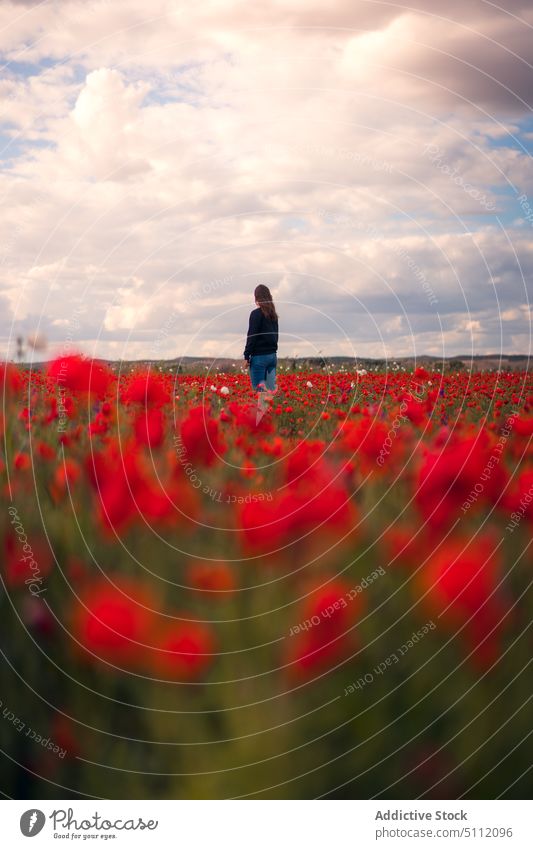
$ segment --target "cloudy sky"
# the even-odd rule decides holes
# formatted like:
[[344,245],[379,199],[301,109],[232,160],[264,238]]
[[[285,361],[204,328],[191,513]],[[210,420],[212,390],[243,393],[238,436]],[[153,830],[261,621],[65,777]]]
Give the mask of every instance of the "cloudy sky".
[[4,355],[14,355],[14,337],[39,332],[49,340],[48,353],[75,348],[92,355],[126,358],[190,355],[241,356],[254,285],[263,281],[273,288],[281,317],[281,351],[285,354],[333,353],[391,357],[415,354],[526,353],[530,350],[531,311],[529,301],[533,268],[533,6],[530,0],[505,0],[505,9],[487,0],[408,0],[407,4],[377,0],[235,0],[46,0],[42,2],[1,1],[0,6],[0,220],[0,344]]

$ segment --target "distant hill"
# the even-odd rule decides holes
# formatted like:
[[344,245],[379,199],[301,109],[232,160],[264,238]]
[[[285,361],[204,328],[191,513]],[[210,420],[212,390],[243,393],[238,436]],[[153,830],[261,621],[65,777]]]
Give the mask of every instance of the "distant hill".
[[[358,369],[386,370],[395,364],[408,370],[421,366],[431,369],[436,368],[455,371],[472,368],[476,370],[501,370],[505,371],[524,370],[531,368],[531,357],[522,354],[512,355],[489,354],[491,355],[466,355],[441,358],[425,355],[417,357],[400,357],[387,360],[376,358],[352,358],[343,356],[323,357],[304,357],[298,358],[280,357],[278,361],[281,366],[297,369],[301,368],[322,369],[331,368],[335,370],[343,368],[350,371]],[[181,366],[184,372],[195,370],[210,370],[231,371],[241,369],[244,361],[226,358],[188,357],[158,361],[160,366],[176,368]],[[145,360],[141,363],[147,364],[154,361]]]
[[[467,369],[479,370],[526,371],[531,368],[531,357],[526,354],[491,354],[487,355],[461,355],[443,358],[426,355],[415,357],[398,357],[389,359],[361,357],[357,358],[342,356],[320,357],[280,357],[278,363],[285,368],[297,370],[314,369],[326,369],[354,371],[358,369],[384,370],[392,368],[396,365],[409,371],[419,366],[447,371],[455,371]],[[166,360],[158,359],[125,360],[121,361],[102,359],[98,360],[116,369],[152,365],[166,369],[181,370],[185,373],[223,371],[236,371],[243,368],[243,359],[184,356]],[[46,367],[46,362],[33,363],[34,370]]]

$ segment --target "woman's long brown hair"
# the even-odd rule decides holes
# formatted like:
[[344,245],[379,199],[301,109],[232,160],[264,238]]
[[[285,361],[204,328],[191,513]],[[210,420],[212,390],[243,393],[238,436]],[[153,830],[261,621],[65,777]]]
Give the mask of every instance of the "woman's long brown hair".
[[256,301],[261,309],[264,316],[273,321],[278,320],[278,316],[274,304],[270,290],[265,284],[259,284],[254,291],[254,296]]

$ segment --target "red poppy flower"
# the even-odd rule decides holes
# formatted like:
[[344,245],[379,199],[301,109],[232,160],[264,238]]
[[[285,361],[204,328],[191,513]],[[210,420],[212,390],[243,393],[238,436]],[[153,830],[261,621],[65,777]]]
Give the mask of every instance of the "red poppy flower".
[[427,451],[420,470],[416,495],[416,502],[423,515],[432,526],[439,528],[445,526],[456,518],[462,505],[468,504],[468,510],[474,512],[485,502],[497,503],[505,488],[508,477],[500,454],[495,452],[485,432],[481,432],[474,437],[452,439],[441,449]]
[[51,460],[55,458],[57,453],[49,444],[41,441],[37,445],[37,452],[40,458],[44,460]]
[[25,452],[19,452],[15,454],[13,462],[15,469],[22,471],[26,471],[30,469],[32,464],[31,458],[29,454]]
[[93,394],[101,397],[105,395],[114,376],[106,367],[96,361],[76,354],[57,357],[48,367],[48,375],[57,387],[71,390],[73,392],[79,392]]
[[384,550],[387,564],[395,566],[406,566],[413,571],[419,567],[432,547],[429,543],[425,534],[417,528],[400,527],[395,525],[384,532],[381,543]]
[[215,639],[211,628],[207,624],[191,622],[176,622],[169,626],[161,633],[156,646],[152,654],[152,667],[155,673],[161,676],[183,681],[196,680],[204,675],[213,662],[213,654],[215,647]]
[[414,425],[421,425],[426,419],[426,406],[423,404],[414,400],[409,400],[405,402],[405,415]]
[[533,435],[533,417],[517,417],[513,424],[513,427],[516,433],[521,436],[529,437]]
[[257,404],[243,404],[233,401],[228,405],[227,410],[221,417],[221,421],[225,421],[232,422],[235,427],[253,433],[271,433],[274,429],[269,415],[265,414],[258,421],[257,412]]
[[127,529],[135,521],[175,522],[183,525],[187,517],[195,516],[198,509],[198,495],[185,478],[182,470],[178,473],[178,467],[171,465],[163,477],[155,477],[153,469],[146,460],[136,444],[127,443],[121,448],[113,441],[103,451],[95,452],[86,460],[86,472],[96,493],[99,509],[99,518],[104,528],[118,533]]
[[286,481],[290,484],[301,484],[304,479],[306,483],[310,483],[313,478],[317,478],[318,476],[325,477],[326,466],[322,461],[326,448],[326,443],[321,440],[307,440],[300,443],[288,456],[285,465],[285,475]]
[[273,500],[261,500],[245,503],[241,509],[239,516],[239,524],[243,533],[243,541],[245,549],[254,552],[260,552],[265,549],[274,550],[282,545],[289,539],[291,532],[291,508],[288,497],[284,496]]
[[372,419],[369,415],[365,415],[357,422],[349,421],[343,422],[338,431],[338,435],[342,437],[343,446],[355,454],[358,464],[366,471],[377,471],[381,468],[378,460],[385,456],[387,458],[401,447],[401,440],[388,440],[393,443],[388,449],[388,454],[383,453],[389,436],[389,426],[383,422]]
[[221,435],[219,423],[211,417],[208,409],[204,405],[191,408],[187,417],[181,424],[180,428],[181,440],[185,449],[185,455],[183,459],[195,465],[212,466],[227,449]]
[[126,445],[122,454],[117,445],[111,444],[105,451],[95,452],[92,456],[87,458],[86,467],[90,479],[97,493],[100,518],[104,527],[118,531],[124,529],[138,513],[138,508],[136,504],[136,495],[144,485],[137,453]]
[[297,540],[304,542],[309,547],[313,545],[319,537],[325,544],[327,536],[337,538],[348,534],[355,527],[357,515],[354,507],[344,487],[327,479],[322,480],[318,476],[315,481],[321,480],[321,484],[311,492],[304,486],[294,486],[269,500],[257,500],[244,504],[239,515],[239,522],[242,529],[245,549],[252,552],[271,551]]
[[80,465],[74,459],[66,458],[61,465],[58,466],[55,472],[53,480],[50,485],[50,492],[55,502],[57,503],[67,496],[67,493],[72,490],[80,478],[82,473]]
[[170,401],[170,395],[166,383],[162,377],[155,374],[150,371],[139,373],[133,376],[122,393],[121,398],[122,402],[126,404],[141,404],[147,407],[160,407]]
[[140,445],[146,445],[153,449],[159,447],[163,442],[165,435],[163,413],[158,407],[139,412],[135,420],[134,425],[135,438]]
[[95,581],[82,592],[72,611],[72,628],[74,637],[86,652],[95,655],[92,659],[84,655],[85,659],[96,661],[101,658],[114,663],[138,664],[143,652],[142,646],[150,640],[153,629],[155,603],[152,594],[145,586],[130,579],[119,576],[111,580],[101,578]]
[[311,674],[320,671],[347,656],[354,647],[354,636],[351,630],[361,612],[362,600],[361,595],[352,593],[351,588],[344,580],[336,578],[325,585],[312,590],[303,603],[297,618],[299,622],[293,628],[293,633],[287,646],[286,662],[291,665],[290,674],[298,676]]
[[0,362],[0,396],[8,398],[13,397],[22,389],[23,381],[20,373],[18,369],[10,363]]
[[503,500],[503,505],[510,511],[516,512],[516,516],[510,518],[515,521],[525,518],[529,520],[533,520],[533,470],[528,470],[521,473],[511,491],[506,494]]
[[320,621],[319,627],[323,633],[329,632],[343,633],[360,612],[362,605],[362,596],[354,593],[351,599],[351,586],[342,578],[333,578],[327,583],[311,589],[303,604],[301,617],[313,620],[317,617]]
[[188,566],[187,571],[187,582],[194,588],[204,593],[208,593],[210,598],[224,599],[233,594],[236,586],[235,576],[233,571],[227,563],[220,562],[218,563],[193,563]]
[[419,577],[425,596],[424,602],[432,614],[439,617],[439,622],[453,630],[464,626],[463,635],[480,665],[487,665],[493,662],[498,656],[501,633],[505,625],[504,618],[508,608],[502,593],[498,587],[501,569],[501,557],[491,536],[484,536],[473,541],[469,538],[457,538],[443,544],[420,573]]

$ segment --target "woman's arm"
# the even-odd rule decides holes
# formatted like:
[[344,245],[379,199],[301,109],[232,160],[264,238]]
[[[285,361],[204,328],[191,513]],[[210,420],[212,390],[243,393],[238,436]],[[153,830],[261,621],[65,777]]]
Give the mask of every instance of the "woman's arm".
[[256,337],[259,331],[261,318],[260,310],[253,310],[250,314],[246,345],[244,352],[244,357],[248,362],[252,353],[255,345]]

